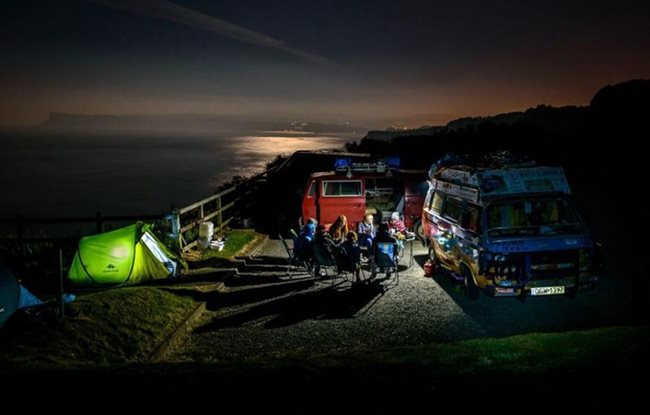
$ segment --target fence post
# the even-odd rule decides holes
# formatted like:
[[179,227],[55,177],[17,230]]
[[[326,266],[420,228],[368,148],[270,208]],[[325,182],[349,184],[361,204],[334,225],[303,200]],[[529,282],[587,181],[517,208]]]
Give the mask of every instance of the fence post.
[[183,250],[183,236],[181,230],[181,226],[180,215],[177,210],[173,209],[171,216],[171,221],[172,233],[177,236],[179,246],[181,253]]
[[101,216],[101,212],[97,211],[96,214],[96,218],[97,232],[99,233],[103,233],[103,222]]
[[217,225],[220,231],[222,228],[222,213],[221,209],[222,207],[221,196],[220,196],[216,199],[217,219]]
[[63,282],[63,266],[62,249],[58,249],[59,255],[59,279],[58,302],[58,306],[59,316],[62,320],[64,317],[64,313]]
[[25,226],[25,221],[23,215],[17,213],[16,218],[16,231],[18,240],[20,256],[21,256],[21,261],[25,260],[24,259],[25,253],[25,244],[24,240]]
[[16,217],[17,236],[18,240],[19,252],[19,262],[22,270],[26,270],[26,243],[24,239],[25,233],[25,220],[22,214],[17,214]]

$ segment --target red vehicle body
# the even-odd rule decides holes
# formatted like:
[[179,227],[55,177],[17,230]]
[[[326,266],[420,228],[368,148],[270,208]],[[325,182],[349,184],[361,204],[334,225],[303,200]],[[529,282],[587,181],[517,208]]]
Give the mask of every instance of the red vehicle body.
[[305,185],[302,201],[302,223],[311,217],[326,225],[331,224],[340,215],[346,215],[351,230],[356,228],[357,223],[362,221],[367,213],[375,214],[375,223],[388,220],[392,211],[398,211],[403,217],[406,226],[420,234],[421,228],[420,221],[423,203],[428,187],[426,180],[426,172],[372,167],[373,165],[362,168],[313,173]]

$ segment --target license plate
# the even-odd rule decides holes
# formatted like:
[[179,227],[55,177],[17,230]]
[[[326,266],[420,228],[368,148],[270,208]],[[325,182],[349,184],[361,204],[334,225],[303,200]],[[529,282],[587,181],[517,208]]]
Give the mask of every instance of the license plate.
[[534,296],[547,295],[551,295],[564,294],[565,292],[565,287],[563,286],[550,286],[548,287],[535,287],[531,288],[531,295]]

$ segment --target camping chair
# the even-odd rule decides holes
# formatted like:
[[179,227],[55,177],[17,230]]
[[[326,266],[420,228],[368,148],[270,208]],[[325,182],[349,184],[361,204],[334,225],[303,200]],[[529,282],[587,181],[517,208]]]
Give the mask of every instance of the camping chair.
[[281,234],[278,235],[287,253],[288,257],[288,265],[287,272],[290,279],[293,271],[298,270],[303,265],[306,271],[306,272],[310,272],[310,268],[309,263],[307,259],[301,256],[295,254],[294,250],[289,247],[285,239],[284,239]]
[[334,270],[335,275],[339,274],[336,268],[336,262],[331,252],[327,248],[324,243],[312,243],[311,247],[313,264],[312,270],[312,274],[314,277],[318,277],[321,269],[325,272],[325,276],[329,275],[328,274],[328,269]]
[[347,276],[348,272],[352,277],[352,280],[355,282],[357,270],[359,273],[359,282],[364,281],[365,277],[360,261],[355,263],[351,261],[344,247],[340,245],[333,254],[336,266],[337,276],[344,275],[347,281]]
[[390,278],[391,274],[394,273],[396,285],[399,281],[398,264],[398,259],[397,255],[398,247],[396,242],[377,242],[374,247],[374,254],[371,265],[371,279],[374,279],[378,273],[385,273],[387,278]]

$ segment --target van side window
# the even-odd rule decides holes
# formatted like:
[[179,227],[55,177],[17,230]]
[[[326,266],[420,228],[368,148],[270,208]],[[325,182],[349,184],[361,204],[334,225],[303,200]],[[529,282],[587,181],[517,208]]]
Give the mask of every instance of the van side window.
[[478,231],[479,227],[480,208],[479,206],[467,203],[463,212],[461,220],[461,227],[465,229],[475,233]]
[[375,197],[389,196],[393,194],[394,190],[394,185],[392,179],[384,178],[365,178],[365,185],[366,197],[374,198]]
[[434,195],[431,207],[435,212],[440,213],[444,199],[444,194],[437,191]]
[[316,182],[314,181],[312,181],[308,192],[308,197],[314,197],[316,194]]
[[323,181],[323,196],[361,196],[361,180],[356,180],[354,181]]
[[461,217],[462,207],[462,201],[451,197],[447,197],[442,210],[442,215],[459,223]]

